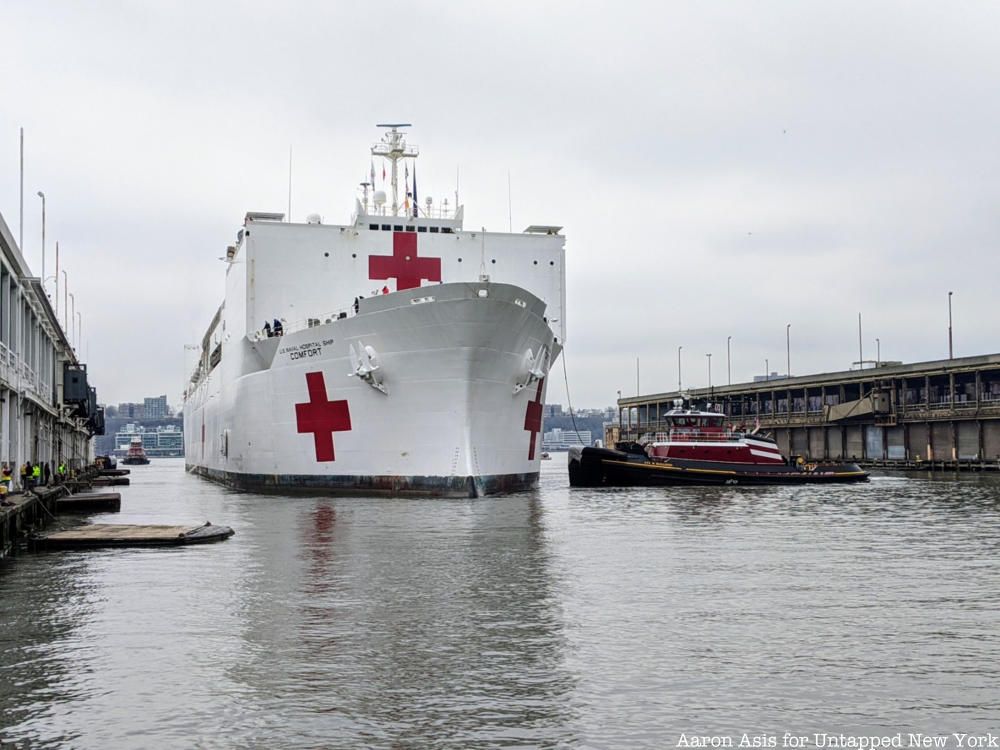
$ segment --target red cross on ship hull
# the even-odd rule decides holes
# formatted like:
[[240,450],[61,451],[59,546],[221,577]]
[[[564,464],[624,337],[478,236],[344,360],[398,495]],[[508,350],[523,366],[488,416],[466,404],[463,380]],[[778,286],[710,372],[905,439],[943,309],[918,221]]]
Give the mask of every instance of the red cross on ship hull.
[[524,429],[530,431],[530,437],[528,457],[529,461],[534,460],[535,454],[537,437],[542,427],[542,415],[543,409],[541,401],[541,397],[544,381],[544,377],[538,381],[538,385],[534,400],[528,402],[526,410]]
[[346,400],[331,401],[327,399],[324,376],[322,372],[311,372],[306,374],[309,402],[295,404],[298,433],[313,433],[316,459],[317,462],[333,462],[335,458],[333,432],[338,431],[348,431],[352,429],[348,404]]
[[422,280],[441,282],[441,258],[417,257],[417,234],[410,232],[393,232],[393,256],[369,256],[369,279],[374,280],[385,280],[395,277],[397,291],[420,287]]

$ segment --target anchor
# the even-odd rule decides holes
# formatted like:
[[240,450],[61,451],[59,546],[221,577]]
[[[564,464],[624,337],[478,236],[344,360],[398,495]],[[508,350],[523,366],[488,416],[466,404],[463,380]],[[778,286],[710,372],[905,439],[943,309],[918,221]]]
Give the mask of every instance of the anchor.
[[388,392],[382,381],[382,375],[380,359],[376,350],[371,346],[366,346],[360,340],[355,344],[350,344],[349,351],[351,363],[353,371],[348,376],[357,376],[369,385],[387,396]]

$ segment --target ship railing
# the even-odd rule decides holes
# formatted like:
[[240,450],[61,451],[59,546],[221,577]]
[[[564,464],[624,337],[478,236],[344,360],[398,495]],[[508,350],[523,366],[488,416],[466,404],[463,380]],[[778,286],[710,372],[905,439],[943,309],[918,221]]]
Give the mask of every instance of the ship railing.
[[708,431],[691,428],[663,429],[656,425],[643,424],[631,427],[626,426],[621,429],[620,440],[627,441],[643,442],[651,439],[657,442],[675,441],[682,442],[731,442],[745,436],[745,432],[737,430],[717,432]]
[[[346,318],[355,313],[354,306],[350,305],[322,314],[292,321],[280,319],[283,335],[331,323],[337,320]],[[269,337],[265,329],[261,328],[248,334],[248,339],[252,341],[261,341]],[[384,293],[378,289],[370,291],[366,297],[376,297]],[[270,337],[274,335],[273,328]]]
[[[412,217],[413,208],[412,203],[408,212],[404,206],[399,206],[401,213],[393,216],[388,206],[376,207],[370,198],[367,205],[362,204],[362,218],[369,219],[397,219],[401,223]],[[446,205],[429,207],[425,204],[417,206],[417,218],[452,220],[456,218],[456,211],[454,207]]]

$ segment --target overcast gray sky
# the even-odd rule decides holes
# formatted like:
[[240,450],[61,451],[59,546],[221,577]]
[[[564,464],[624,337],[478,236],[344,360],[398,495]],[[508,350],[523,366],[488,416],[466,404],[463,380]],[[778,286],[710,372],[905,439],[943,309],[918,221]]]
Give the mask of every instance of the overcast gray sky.
[[[48,274],[57,238],[83,323],[83,352],[102,401],[114,403],[166,392],[176,406],[183,382],[183,345],[196,342],[222,297],[224,266],[219,260],[247,210],[285,210],[288,146],[295,147],[293,215],[320,212],[328,222],[346,222],[380,120],[412,121],[423,194],[449,195],[459,166],[467,227],[507,227],[507,171],[511,173],[515,229],[534,223],[563,224],[567,238],[569,380],[574,406],[601,406],[635,390],[635,358],[640,357],[642,392],[672,389],[677,382],[677,346],[683,345],[685,386],[708,384],[707,352],[713,353],[714,383],[726,382],[726,336],[733,336],[733,382],[770,369],[785,371],[785,324],[791,322],[793,374],[845,368],[857,358],[857,313],[863,312],[866,359],[880,337],[882,359],[923,360],[947,356],[947,291],[954,290],[955,355],[997,352],[997,283],[1000,276],[1000,102],[1000,5],[993,3],[840,2],[648,3],[239,2],[67,2],[6,0],[0,10],[0,209],[16,237],[18,218],[18,127],[26,131],[26,258],[40,273],[40,189],[48,195]],[[549,389],[549,402],[566,402],[560,365]]]

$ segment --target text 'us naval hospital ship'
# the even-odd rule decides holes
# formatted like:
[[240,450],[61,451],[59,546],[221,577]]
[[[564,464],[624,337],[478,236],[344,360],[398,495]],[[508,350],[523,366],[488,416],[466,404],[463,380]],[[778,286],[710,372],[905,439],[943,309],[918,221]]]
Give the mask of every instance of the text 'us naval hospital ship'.
[[[549,370],[565,343],[564,238],[555,226],[530,226],[521,234],[463,230],[463,205],[418,204],[415,160],[419,149],[404,142],[403,124],[387,125],[382,139],[372,147],[371,183],[363,182],[350,225],[327,225],[312,215],[306,224],[285,222],[282,214],[248,213],[235,245],[228,248],[225,298],[203,337],[199,360],[185,389],[184,418],[188,470],[242,489],[473,496],[531,488],[538,480],[543,406]],[[375,156],[391,174],[390,193],[375,189]],[[400,205],[400,177],[406,184]]]

